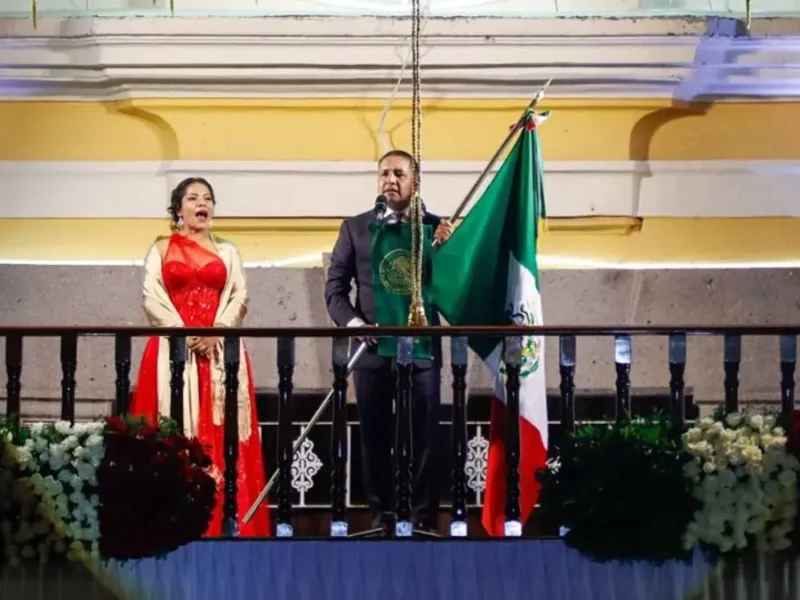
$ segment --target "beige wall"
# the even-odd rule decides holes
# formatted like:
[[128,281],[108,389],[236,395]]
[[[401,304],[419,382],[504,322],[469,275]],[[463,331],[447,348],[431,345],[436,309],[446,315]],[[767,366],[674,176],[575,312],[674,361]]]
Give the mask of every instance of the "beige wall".
[[[628,271],[594,270],[545,271],[542,275],[545,321],[552,325],[743,324],[788,324],[797,322],[800,273],[794,270],[722,270]],[[0,324],[31,326],[89,324],[119,326],[144,324],[140,303],[141,271],[135,267],[79,267],[1,266],[0,271]],[[329,324],[322,299],[324,269],[264,269],[250,269],[249,276],[252,300],[247,326],[325,326]],[[777,399],[779,395],[778,340],[765,338],[744,339],[741,399]],[[111,398],[114,394],[114,360],[112,339],[85,339],[80,342],[77,395],[83,399]],[[27,340],[24,349],[23,394],[26,398],[60,398],[60,371],[57,339]],[[720,339],[691,339],[686,380],[700,401],[712,403],[723,399],[722,344]],[[581,389],[614,389],[613,347],[611,340],[594,338],[579,342],[577,383]],[[299,390],[326,391],[331,382],[329,341],[300,340],[298,344],[295,383]],[[634,338],[633,386],[666,388],[669,380],[664,339]],[[276,386],[275,343],[252,339],[247,342],[252,353],[257,387],[268,388]],[[548,387],[558,386],[557,340],[550,340],[546,347]],[[470,380],[475,388],[488,388],[487,370],[473,361]],[[28,402],[27,414],[57,413],[57,406]],[[81,415],[92,416],[104,406],[83,404]],[[134,376],[142,346],[141,340],[134,348]],[[449,375],[445,373],[443,388],[446,401],[449,397]],[[0,379],[4,391],[5,374]]]

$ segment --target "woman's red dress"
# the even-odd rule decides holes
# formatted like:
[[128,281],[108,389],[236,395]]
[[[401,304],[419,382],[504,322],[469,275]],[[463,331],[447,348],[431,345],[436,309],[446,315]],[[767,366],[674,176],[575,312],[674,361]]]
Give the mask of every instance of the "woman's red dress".
[[[162,265],[162,277],[171,301],[187,327],[210,327],[214,325],[221,294],[226,283],[228,275],[225,265],[217,254],[179,234],[171,236]],[[242,518],[265,486],[264,463],[256,414],[255,393],[250,358],[245,352],[252,417],[250,438],[246,442],[240,441],[238,466],[237,499],[240,526],[239,535],[243,537],[265,537],[270,535],[269,509],[263,504],[248,523],[243,523]],[[212,379],[209,358],[197,356],[199,398],[199,414],[198,437],[208,450],[219,473],[224,473],[224,426],[213,424],[212,411]],[[144,351],[131,407],[131,414],[145,417],[155,423],[158,417],[157,371],[159,347],[158,337],[150,337]],[[205,537],[220,537],[222,533],[222,510],[224,494],[220,484],[217,494],[217,503]]]

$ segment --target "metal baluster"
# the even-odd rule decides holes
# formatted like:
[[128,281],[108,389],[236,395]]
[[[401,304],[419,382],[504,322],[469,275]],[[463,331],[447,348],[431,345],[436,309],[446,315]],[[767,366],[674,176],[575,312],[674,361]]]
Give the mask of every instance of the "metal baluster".
[[522,337],[507,337],[504,343],[504,359],[506,375],[506,429],[505,433],[506,455],[506,497],[504,533],[505,537],[521,537],[522,533],[520,502],[520,476],[519,472],[520,458],[520,384],[522,341]]
[[452,502],[450,530],[451,537],[466,537],[468,532],[467,515],[467,480],[465,471],[467,454],[467,398],[466,394],[467,386],[466,380],[468,365],[468,341],[466,337],[453,337],[451,341],[451,367],[453,376],[452,437],[452,453],[453,457],[452,476]]
[[616,403],[615,410],[617,422],[628,421],[631,416],[631,378],[630,380],[632,356],[631,339],[629,335],[619,335],[615,337],[615,355],[616,383]]
[[670,377],[670,399],[669,406],[670,416],[675,428],[682,430],[685,420],[685,385],[684,376],[686,364],[687,348],[687,342],[685,333],[670,334],[668,341],[668,354]]
[[293,527],[291,518],[292,508],[292,467],[294,459],[291,405],[293,389],[293,376],[295,364],[295,338],[279,338],[277,342],[278,346],[278,372],[279,376],[278,395],[278,465],[279,473],[278,478],[277,537],[293,537]]
[[6,413],[8,417],[18,419],[21,413],[21,399],[20,401],[21,389],[22,355],[22,336],[16,335],[6,336],[6,360],[5,358],[7,377],[7,402]]
[[725,409],[726,413],[735,413],[739,411],[739,400],[738,396],[739,386],[739,381],[738,377],[741,360],[741,336],[738,334],[725,334],[724,339],[724,367],[725,377],[724,382],[725,404]]
[[783,415],[787,416],[791,414],[795,407],[795,374],[797,358],[797,339],[795,335],[785,334],[780,336],[780,358],[781,380],[781,408]]
[[116,399],[112,414],[119,415],[123,415],[128,412],[130,396],[130,390],[131,384],[130,380],[131,358],[131,336],[120,334],[115,335],[115,363],[116,377],[115,381],[116,395]]
[[186,336],[179,335],[169,337],[170,388],[170,418],[175,421],[180,432],[184,432],[184,373],[186,361]]
[[61,389],[62,393],[61,420],[75,423],[75,405],[76,383],[77,357],[77,347],[78,339],[76,335],[71,334],[61,335],[60,346],[60,354],[62,373]]
[[561,408],[561,420],[562,434],[573,432],[576,420],[574,392],[575,388],[576,352],[576,335],[561,335],[559,341],[560,398]]
[[332,342],[334,379],[333,386],[332,411],[332,428],[331,457],[332,463],[331,486],[332,510],[330,532],[331,537],[346,537],[348,533],[348,526],[346,518],[346,496],[348,453],[347,440],[347,408],[348,366],[350,350],[350,338],[334,338]]
[[395,537],[410,537],[412,533],[411,513],[412,460],[411,407],[413,356],[413,337],[400,337],[397,341],[397,365],[396,424],[397,429],[395,457],[397,466],[396,489],[396,512]]
[[237,504],[238,480],[239,439],[238,423],[239,419],[238,402],[239,380],[238,376],[241,362],[240,341],[239,336],[226,336],[224,342],[225,388],[224,424],[223,435],[225,468],[224,479],[223,527],[223,537],[238,537],[239,531]]

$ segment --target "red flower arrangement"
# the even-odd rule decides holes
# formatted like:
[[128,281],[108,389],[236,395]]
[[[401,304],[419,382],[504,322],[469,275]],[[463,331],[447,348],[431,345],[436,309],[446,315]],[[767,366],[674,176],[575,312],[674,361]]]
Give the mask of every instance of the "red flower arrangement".
[[200,539],[208,527],[216,501],[216,483],[208,472],[213,463],[199,441],[185,437],[178,429],[174,421],[162,419],[157,428],[141,419],[113,417],[107,420],[104,431],[106,447],[105,456],[97,471],[99,503],[98,512],[100,553],[104,558],[122,560],[162,556],[192,541]]

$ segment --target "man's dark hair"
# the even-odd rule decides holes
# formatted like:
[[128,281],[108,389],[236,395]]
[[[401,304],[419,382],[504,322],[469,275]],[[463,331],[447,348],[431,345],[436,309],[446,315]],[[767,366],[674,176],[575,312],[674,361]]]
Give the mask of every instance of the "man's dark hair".
[[411,154],[403,150],[398,149],[394,149],[387,152],[378,160],[378,164],[382,163],[386,159],[392,157],[400,157],[406,159],[412,167],[412,171],[416,173],[420,173],[419,166],[417,162]]

